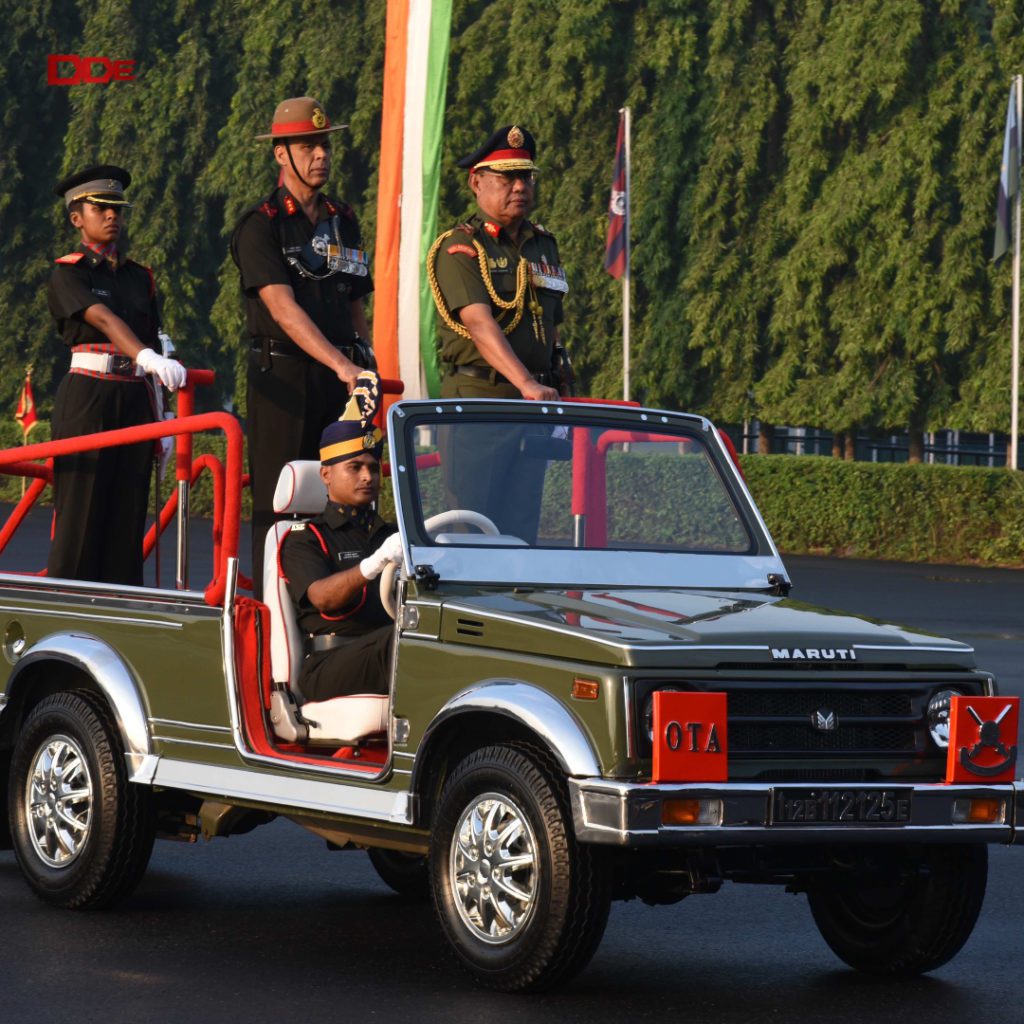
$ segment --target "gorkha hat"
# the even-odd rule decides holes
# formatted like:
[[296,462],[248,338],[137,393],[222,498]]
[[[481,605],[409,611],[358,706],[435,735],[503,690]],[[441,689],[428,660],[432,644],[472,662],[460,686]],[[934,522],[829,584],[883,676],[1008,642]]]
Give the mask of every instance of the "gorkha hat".
[[287,99],[278,105],[274,114],[270,133],[256,135],[257,139],[273,139],[282,141],[286,139],[338,131],[348,127],[346,124],[332,125],[319,101],[310,97],[296,97]]
[[114,165],[96,165],[67,176],[59,181],[53,188],[53,193],[64,200],[67,208],[75,201],[86,201],[97,204],[130,207],[131,203],[124,198],[124,192],[131,181],[131,176],[127,170]]
[[498,129],[477,150],[457,161],[457,167],[475,170],[482,168],[489,168],[496,171],[539,170],[534,162],[536,154],[536,146],[534,138],[530,132],[516,125],[509,125]]
[[325,427],[320,440],[320,459],[322,465],[331,465],[362,454],[373,454],[379,461],[383,447],[383,435],[373,422],[380,406],[381,392],[379,375],[373,371],[363,371],[356,379],[355,386],[341,418]]

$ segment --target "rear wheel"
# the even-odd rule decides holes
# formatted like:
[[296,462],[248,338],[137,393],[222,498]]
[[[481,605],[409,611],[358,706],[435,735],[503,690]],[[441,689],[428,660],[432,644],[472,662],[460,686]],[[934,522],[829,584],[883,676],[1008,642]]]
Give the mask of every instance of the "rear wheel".
[[85,909],[107,906],[131,892],[141,878],[150,857],[155,834],[150,790],[128,782],[125,760],[118,732],[106,704],[90,691],[61,692],[43,700],[27,717],[13,751],[8,790],[8,809],[14,849],[20,867],[30,887],[46,902],[66,908]]
[[982,844],[962,846],[922,846],[874,854],[869,861],[838,864],[829,874],[814,882],[808,893],[810,908],[824,940],[841,959],[858,970],[883,975],[914,975],[933,970],[952,959],[969,938],[981,910],[987,879],[987,848]]
[[367,851],[371,863],[381,879],[398,894],[408,899],[423,900],[429,898],[430,884],[426,856],[379,848],[372,848]]
[[440,924],[459,959],[481,984],[500,990],[542,990],[569,979],[589,962],[603,935],[610,906],[609,877],[601,851],[575,841],[568,800],[556,765],[546,753],[529,745],[487,747],[466,757],[455,769],[444,787],[432,833],[430,868],[433,895]]

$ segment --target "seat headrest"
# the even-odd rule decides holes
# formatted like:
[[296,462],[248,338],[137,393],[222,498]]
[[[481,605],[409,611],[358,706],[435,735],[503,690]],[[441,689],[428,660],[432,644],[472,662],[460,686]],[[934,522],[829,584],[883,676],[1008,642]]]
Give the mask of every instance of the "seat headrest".
[[273,508],[276,513],[288,513],[302,515],[315,515],[323,511],[327,497],[326,488],[320,477],[320,462],[315,460],[297,460],[285,464],[280,473],[273,499]]

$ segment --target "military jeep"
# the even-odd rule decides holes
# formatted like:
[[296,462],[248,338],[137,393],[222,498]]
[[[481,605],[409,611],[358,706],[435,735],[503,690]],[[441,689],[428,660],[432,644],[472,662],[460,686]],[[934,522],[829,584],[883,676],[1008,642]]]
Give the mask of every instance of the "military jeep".
[[[178,435],[178,512],[183,518],[198,460],[189,461],[187,440],[196,430],[221,429],[227,436],[227,458],[204,463],[218,481],[213,578],[203,590],[190,588],[181,529],[177,588],[119,587],[10,572],[0,574],[0,775],[6,780],[8,828],[0,828],[33,891],[58,908],[87,909],[125,898],[143,875],[155,837],[222,838],[283,816],[343,849],[365,849],[384,880],[406,896],[432,896],[440,926],[455,955],[480,983],[501,990],[543,989],[564,981],[586,965],[601,940],[612,899],[668,904],[731,882],[774,883],[806,895],[821,935],[840,958],[863,972],[911,974],[932,970],[956,955],[975,925],[986,887],[986,843],[1013,843],[1024,818],[1024,787],[1013,781],[1016,735],[1007,712],[985,711],[998,689],[962,643],[812,608],[792,599],[786,568],[720,434],[701,417],[607,402],[397,401],[388,415],[390,492],[404,547],[404,563],[381,577],[382,595],[395,620],[390,694],[307,702],[296,685],[303,643],[276,567],[282,524],[270,534],[263,602],[242,595],[237,553],[242,440],[232,417],[214,413],[133,429],[131,438]],[[276,504],[285,517],[315,514],[326,499],[313,463],[292,463],[283,471]],[[488,505],[467,482],[466,465],[516,483]],[[2,454],[0,465],[23,473],[56,450],[51,443]],[[950,753],[956,716],[978,718],[972,743]],[[95,446],[130,439],[121,431],[81,440]],[[481,459],[501,438],[502,464]]]

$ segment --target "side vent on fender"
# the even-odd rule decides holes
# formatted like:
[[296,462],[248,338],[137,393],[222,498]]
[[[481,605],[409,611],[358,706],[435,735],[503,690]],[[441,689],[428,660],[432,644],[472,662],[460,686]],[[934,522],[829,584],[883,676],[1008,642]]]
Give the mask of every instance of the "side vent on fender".
[[482,621],[460,617],[456,619],[456,634],[477,638],[483,638],[484,624]]

